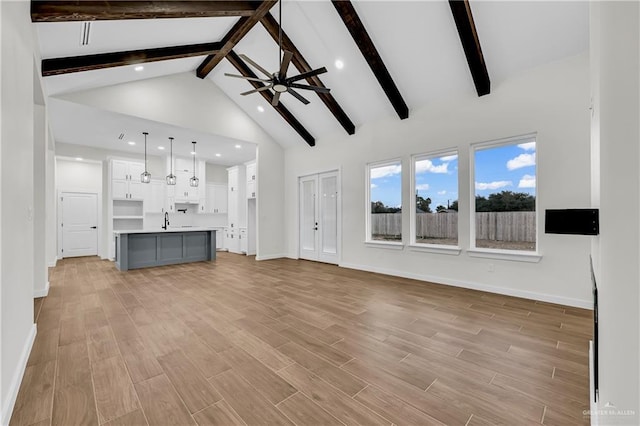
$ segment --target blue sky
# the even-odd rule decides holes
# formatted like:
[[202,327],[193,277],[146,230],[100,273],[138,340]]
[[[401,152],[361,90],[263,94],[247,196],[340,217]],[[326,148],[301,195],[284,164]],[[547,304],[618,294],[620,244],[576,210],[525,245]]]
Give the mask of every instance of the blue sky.
[[[489,194],[507,190],[535,195],[536,154],[534,141],[524,143],[477,150],[475,154],[475,194],[487,197]],[[439,205],[447,206],[447,201],[452,202],[458,199],[458,159],[454,152],[440,156],[424,158],[416,162],[416,187],[414,191],[423,198],[431,198],[433,211]],[[371,201],[381,201],[388,206],[401,206],[401,167],[399,163],[371,169]]]

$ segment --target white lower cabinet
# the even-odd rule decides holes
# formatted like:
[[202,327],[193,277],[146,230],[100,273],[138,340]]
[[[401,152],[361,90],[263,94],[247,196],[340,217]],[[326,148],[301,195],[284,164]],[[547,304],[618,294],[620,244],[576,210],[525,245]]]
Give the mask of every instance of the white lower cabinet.
[[227,227],[225,230],[225,246],[229,252],[234,253],[240,254],[241,253],[240,249],[239,236],[238,232],[236,228]]
[[240,228],[239,231],[238,235],[240,250],[241,253],[246,254],[248,249],[247,228]]

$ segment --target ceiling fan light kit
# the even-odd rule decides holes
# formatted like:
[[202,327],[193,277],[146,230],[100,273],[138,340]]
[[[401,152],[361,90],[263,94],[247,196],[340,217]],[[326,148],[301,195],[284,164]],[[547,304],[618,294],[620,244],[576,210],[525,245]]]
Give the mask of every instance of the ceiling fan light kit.
[[281,93],[289,93],[305,105],[309,104],[309,101],[294,89],[312,90],[318,93],[329,93],[331,89],[324,87],[296,83],[297,81],[313,77],[320,74],[326,73],[327,69],[323,67],[296,75],[292,77],[287,78],[287,72],[293,56],[292,52],[283,50],[282,45],[282,1],[279,2],[279,24],[278,59],[280,66],[279,70],[275,73],[271,73],[244,54],[240,54],[239,57],[268,78],[258,78],[226,73],[224,75],[230,77],[238,78],[263,83],[265,86],[242,93],[240,94],[244,96],[266,90],[273,90],[274,94],[271,102],[273,106],[278,106]]

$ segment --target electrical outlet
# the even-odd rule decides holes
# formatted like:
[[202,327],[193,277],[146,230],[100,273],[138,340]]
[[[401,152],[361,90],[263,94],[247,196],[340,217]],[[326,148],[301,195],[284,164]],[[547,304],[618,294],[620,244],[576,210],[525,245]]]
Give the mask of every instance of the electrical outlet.
[[493,263],[489,263],[487,268],[488,272],[494,272],[495,268]]

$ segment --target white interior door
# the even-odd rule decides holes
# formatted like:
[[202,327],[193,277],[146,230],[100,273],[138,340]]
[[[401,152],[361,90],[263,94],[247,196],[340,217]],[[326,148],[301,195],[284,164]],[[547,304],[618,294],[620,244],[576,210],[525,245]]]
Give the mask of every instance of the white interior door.
[[311,260],[318,260],[318,224],[317,219],[319,206],[316,201],[318,184],[318,176],[314,175],[300,178],[300,230],[299,234],[300,242],[300,258]]
[[329,172],[316,175],[301,177],[299,181],[300,203],[299,216],[300,220],[299,245],[299,258],[337,264],[340,260],[339,255],[339,235],[340,231],[339,220],[339,211],[340,205],[338,172]]
[[98,241],[98,235],[97,194],[93,193],[83,193],[63,192],[61,195],[62,225],[62,253],[63,257],[69,257],[97,255]]
[[319,189],[318,230],[319,235],[318,260],[329,263],[339,264],[338,249],[338,211],[339,205],[338,176],[337,172],[330,172],[328,173],[320,174],[318,178],[319,185]]

